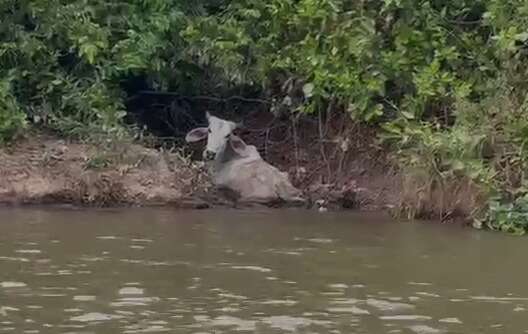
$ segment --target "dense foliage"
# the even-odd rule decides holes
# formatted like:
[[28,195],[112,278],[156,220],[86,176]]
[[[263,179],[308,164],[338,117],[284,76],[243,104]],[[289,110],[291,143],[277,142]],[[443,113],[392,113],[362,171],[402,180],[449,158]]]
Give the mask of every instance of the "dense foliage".
[[[153,89],[176,89],[188,82],[191,70],[185,60],[183,42],[180,32],[188,25],[191,15],[199,15],[203,9],[199,1],[193,1],[193,8],[188,8],[180,1],[158,1],[46,0],[1,0],[0,5],[0,76],[1,80],[0,95],[7,98],[0,108],[0,120],[5,120],[5,125],[0,126],[0,137],[4,140],[14,135],[27,121],[41,123],[70,135],[84,135],[96,132],[115,132],[121,130],[121,120],[125,114],[121,84],[132,77],[147,74]],[[26,121],[20,119],[21,111],[26,114]]]
[[[37,123],[69,135],[84,136],[96,133],[119,134],[123,132],[124,98],[123,83],[139,77],[144,78],[152,90],[168,90],[188,95],[219,92],[226,88],[246,85],[257,87],[275,102],[274,108],[285,108],[291,112],[314,113],[330,108],[346,112],[359,121],[376,124],[384,129],[383,138],[393,145],[404,167],[424,172],[442,182],[470,179],[489,193],[490,205],[478,218],[490,227],[521,233],[528,229],[527,206],[523,204],[528,188],[524,175],[527,163],[528,115],[526,95],[527,76],[528,2],[519,0],[369,0],[355,1],[333,0],[206,0],[194,1],[154,0],[105,1],[99,0],[0,0],[0,142],[9,140],[31,123]],[[503,212],[516,212],[516,219],[503,219]]]

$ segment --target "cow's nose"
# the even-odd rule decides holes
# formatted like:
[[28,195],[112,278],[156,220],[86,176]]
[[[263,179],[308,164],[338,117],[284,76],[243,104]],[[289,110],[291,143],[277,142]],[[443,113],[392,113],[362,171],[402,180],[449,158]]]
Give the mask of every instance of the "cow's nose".
[[215,156],[216,156],[215,152],[211,152],[213,151],[205,150],[203,156],[204,160],[214,160]]

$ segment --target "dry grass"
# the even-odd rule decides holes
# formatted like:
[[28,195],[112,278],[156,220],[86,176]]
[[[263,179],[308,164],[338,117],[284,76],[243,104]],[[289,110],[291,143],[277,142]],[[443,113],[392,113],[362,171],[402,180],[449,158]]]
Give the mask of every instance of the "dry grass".
[[466,178],[462,178],[454,180],[445,180],[441,182],[430,178],[426,179],[415,174],[406,176],[402,184],[402,191],[396,214],[404,217],[408,219],[430,219],[439,220],[443,222],[456,221],[461,221],[468,222],[476,209],[483,207],[486,197],[484,192],[473,182]]

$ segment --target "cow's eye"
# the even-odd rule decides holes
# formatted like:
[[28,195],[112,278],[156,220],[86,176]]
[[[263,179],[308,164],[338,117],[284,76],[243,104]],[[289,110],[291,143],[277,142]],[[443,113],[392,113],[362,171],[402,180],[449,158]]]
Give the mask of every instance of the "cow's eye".
[[229,134],[224,137],[227,139],[231,136]]
[[208,129],[208,133],[211,133],[212,132],[211,129]]

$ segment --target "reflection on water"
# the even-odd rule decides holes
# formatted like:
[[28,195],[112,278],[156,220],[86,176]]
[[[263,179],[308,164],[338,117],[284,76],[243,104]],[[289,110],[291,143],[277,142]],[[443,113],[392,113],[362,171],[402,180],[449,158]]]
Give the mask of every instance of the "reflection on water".
[[114,210],[110,211],[1,209],[0,217],[0,333],[181,333],[185,334],[228,333],[344,333],[528,333],[528,288],[525,283],[528,270],[523,265],[528,246],[524,239],[446,226],[390,222],[378,216],[351,214],[317,214],[301,211],[246,212],[242,211],[185,212],[166,210]]

